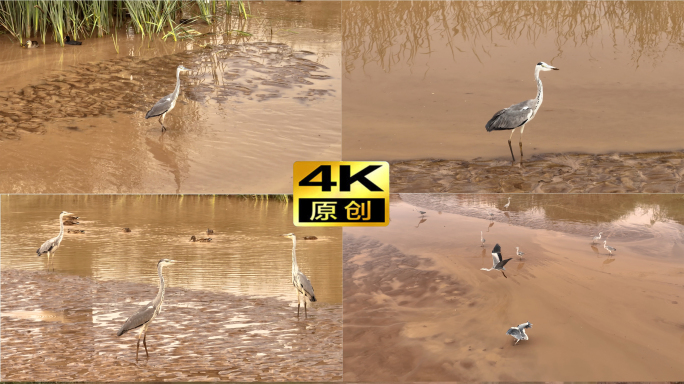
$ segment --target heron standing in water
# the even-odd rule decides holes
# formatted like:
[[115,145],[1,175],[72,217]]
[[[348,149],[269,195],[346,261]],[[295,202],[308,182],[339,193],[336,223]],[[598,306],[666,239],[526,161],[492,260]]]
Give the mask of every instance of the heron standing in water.
[[512,130],[511,135],[508,141],[513,161],[516,161],[512,150],[511,141],[514,132],[517,127],[521,127],[520,134],[520,142],[519,142],[521,157],[521,161],[523,156],[522,145],[522,137],[526,122],[527,123],[534,118],[543,101],[543,88],[542,83],[539,77],[539,71],[546,71],[557,70],[559,69],[540,61],[535,68],[535,77],[538,89],[536,98],[519,103],[499,111],[486,123],[486,129],[489,133],[494,130]]
[[191,71],[182,65],[177,66],[177,80],[174,92],[160,99],[147,113],[145,117],[147,120],[151,117],[161,116],[159,121],[162,126],[162,132],[166,131],[166,128],[163,123],[165,115],[173,109],[177,100],[179,94],[180,88],[180,73],[186,71]]
[[155,299],[147,304],[136,313],[127,319],[125,323],[117,333],[117,336],[120,336],[132,329],[141,328],[138,337],[136,352],[136,361],[138,358],[139,347],[141,335],[143,339],[143,343],[147,357],[149,357],[145,339],[147,330],[150,324],[159,313],[161,309],[164,297],[165,289],[165,284],[162,271],[162,267],[175,263],[175,260],[163,259],[158,261],[157,268],[159,279],[159,290]]
[[606,249],[612,257],[613,252],[617,251],[616,250],[616,248],[607,245],[607,241],[608,240],[604,241],[604,249]]
[[303,301],[305,310],[305,317],[308,317],[307,312],[307,300],[314,303],[316,299],[314,294],[314,290],[309,279],[299,270],[296,259],[296,236],[292,233],[280,235],[289,238],[293,240],[292,255],[292,283],[296,289],[298,294],[298,318],[302,301]]
[[[38,258],[44,254],[47,254],[48,262],[48,270],[49,272],[50,261],[50,257],[54,255],[58,248],[59,248],[64,235],[64,224],[63,220],[64,216],[69,215],[73,215],[73,213],[64,211],[59,215],[60,229],[59,235],[55,237],[44,242],[37,251]],[[54,265],[53,268],[54,271]]]

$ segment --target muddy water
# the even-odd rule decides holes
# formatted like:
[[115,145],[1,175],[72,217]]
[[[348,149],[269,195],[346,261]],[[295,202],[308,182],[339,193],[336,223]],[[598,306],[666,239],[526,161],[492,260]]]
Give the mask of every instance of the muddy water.
[[[341,139],[339,2],[314,2],[298,5],[268,2],[252,6],[254,17],[247,23],[229,19],[209,26],[196,23],[190,27],[207,34],[179,42],[144,39],[125,30],[119,31],[120,54],[116,54],[111,38],[85,39],[82,47],[61,47],[54,43],[28,51],[4,41],[0,47],[0,111],[0,160],[5,164],[0,191],[28,193],[91,192],[230,193],[288,193],[291,189],[291,167],[295,160],[340,158]],[[162,135],[157,119],[144,120],[145,113],[158,99],[172,91],[175,83],[175,68],[181,63],[193,70],[181,76],[182,90],[175,108],[164,120],[169,131]],[[249,37],[226,33],[236,28],[253,34]]]
[[[388,228],[344,229],[344,380],[361,381],[538,381],[671,380],[684,374],[679,359],[684,340],[681,278],[684,268],[680,255],[684,249],[684,226],[680,206],[675,199],[683,196],[515,196],[508,211],[503,212],[503,196],[395,195],[391,206],[392,220]],[[500,272],[479,270],[492,267],[491,248],[499,242],[505,258],[514,258],[506,266],[506,279]],[[515,345],[506,329],[530,320],[529,340]],[[608,243],[618,249],[614,257],[590,242],[598,229],[608,234]],[[526,254],[520,259],[513,255],[517,246]],[[480,247],[480,231],[484,233],[487,247]]]
[[[347,160],[380,159],[384,160],[443,159],[511,159],[507,141],[510,131],[487,133],[484,126],[496,111],[535,96],[534,66],[542,60],[561,70],[541,73],[544,89],[543,105],[534,120],[527,125],[523,140],[525,156],[560,153],[624,153],[683,150],[684,136],[678,115],[671,113],[684,104],[684,74],[681,70],[684,53],[682,27],[684,4],[669,2],[434,2],[344,2],[342,10],[344,51],[344,120],[343,157]],[[517,131],[512,142],[519,141]]]
[[[341,230],[324,228],[302,230],[292,225],[291,203],[220,196],[98,196],[2,196],[2,372],[3,380],[198,380],[219,379],[233,381],[266,380],[339,380],[341,376],[341,317],[342,311]],[[156,295],[158,280],[155,267],[159,258],[174,258],[178,263],[165,269],[167,289],[163,311],[149,330],[150,359],[135,363],[135,335],[114,336],[124,320]],[[303,236],[317,236],[317,240],[299,240],[297,249],[298,263],[316,290],[317,301],[309,311],[309,318],[297,319],[296,293],[290,283],[292,241],[278,236],[290,232]],[[46,259],[35,257],[35,248],[58,233],[58,211],[67,210],[79,216],[79,225],[68,227],[86,231],[82,234],[67,233],[54,259],[55,272],[46,272]],[[189,243],[191,236],[213,238],[209,243]],[[215,233],[205,234],[209,227]]]

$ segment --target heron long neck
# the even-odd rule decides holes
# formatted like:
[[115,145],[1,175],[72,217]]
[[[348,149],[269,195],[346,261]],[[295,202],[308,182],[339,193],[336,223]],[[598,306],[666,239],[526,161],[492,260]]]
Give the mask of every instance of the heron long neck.
[[65,215],[60,215],[59,219],[60,223],[60,231],[59,233],[57,243],[61,242],[62,239],[64,234],[64,227],[63,216]]
[[292,255],[292,274],[295,275],[298,271],[298,269],[296,257],[296,238],[294,237],[291,239],[293,240]]
[[542,103],[543,99],[543,86],[539,76],[540,68],[538,65],[535,69],[535,77],[537,84],[538,89],[537,93],[535,109],[535,114],[537,110],[538,110]]
[[159,303],[159,307],[160,307],[164,297],[165,289],[165,284],[162,269],[163,267],[161,263],[158,266],[158,270],[159,282],[160,286],[159,287],[159,291],[155,299],[155,303]]
[[180,90],[180,74],[181,70],[179,69],[177,69],[177,80],[175,88],[173,94],[173,99],[177,98],[178,95]]

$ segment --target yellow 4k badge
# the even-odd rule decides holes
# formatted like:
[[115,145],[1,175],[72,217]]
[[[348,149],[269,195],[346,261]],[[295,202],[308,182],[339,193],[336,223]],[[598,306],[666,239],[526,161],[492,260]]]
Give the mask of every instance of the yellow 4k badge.
[[294,221],[295,226],[386,226],[389,222],[389,166],[388,162],[372,161],[350,161],[346,162],[295,162],[293,175]]

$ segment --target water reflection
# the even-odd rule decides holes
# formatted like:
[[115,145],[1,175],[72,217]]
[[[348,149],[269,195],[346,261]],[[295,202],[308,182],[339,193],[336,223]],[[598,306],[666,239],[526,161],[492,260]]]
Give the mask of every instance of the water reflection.
[[492,209],[501,209],[507,200],[502,195],[488,194],[401,194],[401,199],[421,209],[440,209],[450,213],[485,219],[491,217],[497,222],[506,221],[513,225],[535,228],[542,228],[586,236],[588,244],[596,233],[603,231],[605,236],[598,245],[602,250],[605,237],[624,240],[631,240],[661,238],[675,238],[684,243],[684,234],[681,229],[684,224],[684,195],[640,195],[576,194],[546,195],[538,194],[513,196],[506,218],[497,214],[490,216]]
[[[240,295],[269,296],[292,300],[294,292],[290,282],[291,242],[282,240],[279,234],[292,232],[299,236],[316,236],[317,240],[298,241],[298,261],[300,267],[312,281],[318,300],[323,303],[341,303],[341,230],[337,228],[295,228],[292,224],[292,204],[276,200],[258,200],[224,196],[2,196],[2,269],[45,270],[45,258],[35,258],[35,249],[47,239],[55,236],[59,230],[57,213],[66,208],[80,217],[78,229],[85,230],[85,234],[66,234],[60,249],[53,260],[57,273],[81,276],[91,276],[99,280],[120,280],[157,285],[156,262],[161,258],[172,258],[179,261],[180,268],[169,268],[165,272],[169,286],[228,292]],[[211,243],[189,242],[190,236],[205,237],[207,228],[213,228]],[[123,232],[124,227],[130,228],[131,232]]]
[[557,58],[562,56],[569,47],[624,44],[631,52],[630,58],[635,66],[646,60],[656,64],[664,58],[666,52],[661,48],[681,49],[684,44],[684,4],[679,2],[647,1],[614,2],[602,1],[580,2],[534,1],[483,2],[469,1],[448,2],[436,1],[406,2],[376,2],[350,1],[343,4],[345,69],[348,73],[358,69],[357,59],[362,59],[363,65],[377,65],[390,72],[393,66],[412,65],[419,55],[430,54],[444,43],[455,61],[462,54],[474,55],[481,62],[491,55],[489,44],[495,39],[504,38],[499,44],[536,44],[544,35],[553,35]]

